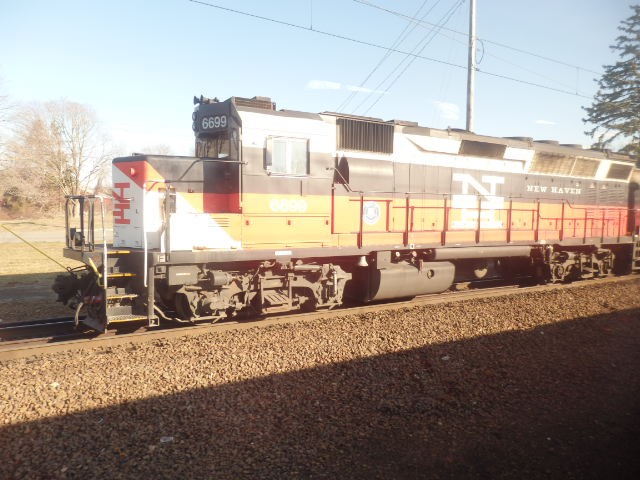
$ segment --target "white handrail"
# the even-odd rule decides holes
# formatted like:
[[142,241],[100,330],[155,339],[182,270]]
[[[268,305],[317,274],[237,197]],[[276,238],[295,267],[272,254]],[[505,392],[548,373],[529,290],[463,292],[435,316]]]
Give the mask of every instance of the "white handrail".
[[101,208],[102,238],[103,236],[103,283],[105,294],[105,299],[106,301],[107,289],[108,267],[107,261],[108,261],[106,236],[105,225],[105,209],[104,204],[103,197],[99,196]]
[[148,181],[144,181],[143,184],[142,207],[143,229],[143,247],[144,251],[143,268],[143,286],[148,288],[148,252],[147,229],[147,215],[146,211],[145,206],[147,191],[146,185]]

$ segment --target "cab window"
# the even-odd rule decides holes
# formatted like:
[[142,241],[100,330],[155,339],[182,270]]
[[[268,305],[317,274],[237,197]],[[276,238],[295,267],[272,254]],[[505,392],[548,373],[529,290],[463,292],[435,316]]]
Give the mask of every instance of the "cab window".
[[270,137],[267,141],[267,148],[265,165],[265,169],[271,174],[290,175],[307,175],[309,172],[309,154],[308,139],[304,139],[283,137]]

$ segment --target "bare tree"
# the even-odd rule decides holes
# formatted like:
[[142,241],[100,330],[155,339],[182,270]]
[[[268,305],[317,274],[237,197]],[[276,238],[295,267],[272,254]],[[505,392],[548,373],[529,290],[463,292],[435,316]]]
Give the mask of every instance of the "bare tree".
[[60,205],[64,196],[80,194],[92,191],[96,185],[101,183],[106,172],[106,166],[111,155],[106,138],[101,132],[96,114],[89,106],[65,100],[36,104],[24,108],[13,119],[14,134],[7,146],[7,160],[12,170],[15,181],[30,175],[29,185],[22,184],[14,185],[13,192],[19,191],[25,201],[45,207]]
[[4,91],[1,78],[0,80],[0,172],[2,171],[4,158],[4,148],[7,136],[8,136],[7,128],[8,126],[8,120],[12,110],[12,106],[10,102],[9,97]]

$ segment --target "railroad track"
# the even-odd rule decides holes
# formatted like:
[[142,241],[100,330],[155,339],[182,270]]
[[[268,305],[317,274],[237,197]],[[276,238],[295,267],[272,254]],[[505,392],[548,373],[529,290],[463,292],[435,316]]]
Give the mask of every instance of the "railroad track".
[[72,317],[63,317],[47,319],[42,319],[23,321],[4,324],[0,324],[0,340],[3,342],[24,340],[31,339],[35,337],[43,337],[47,335],[51,332],[51,335],[60,334],[61,330],[69,329],[74,330],[74,318]]
[[[552,292],[557,289],[578,288],[635,279],[637,274],[603,279],[581,281],[569,284],[539,285],[529,286],[507,285],[487,286],[483,288],[468,288],[463,284],[457,286],[457,290],[442,293],[417,297],[410,300],[371,304],[338,309],[303,313],[292,313],[249,320],[234,321],[230,320],[217,323],[203,323],[194,325],[172,324],[159,328],[149,329],[145,327],[132,325],[125,329],[110,330],[103,334],[90,330],[75,330],[73,317],[26,321],[0,325],[0,361],[27,357],[42,354],[77,349],[114,346],[129,343],[140,343],[158,339],[192,336],[213,332],[220,332],[293,323],[321,318],[328,318],[372,312],[395,310],[403,308],[468,300],[478,298],[488,298],[534,292]],[[491,285],[497,282],[486,281],[485,285]]]

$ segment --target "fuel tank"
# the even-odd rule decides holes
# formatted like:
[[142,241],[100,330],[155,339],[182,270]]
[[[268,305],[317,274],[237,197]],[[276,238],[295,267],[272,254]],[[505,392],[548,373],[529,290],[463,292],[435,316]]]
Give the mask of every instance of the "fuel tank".
[[381,269],[373,265],[366,267],[361,267],[353,274],[352,287],[349,292],[351,298],[363,302],[412,297],[419,295],[438,293],[445,291],[451,286],[455,273],[455,266],[450,262],[425,262],[415,265],[405,262],[384,265]]

